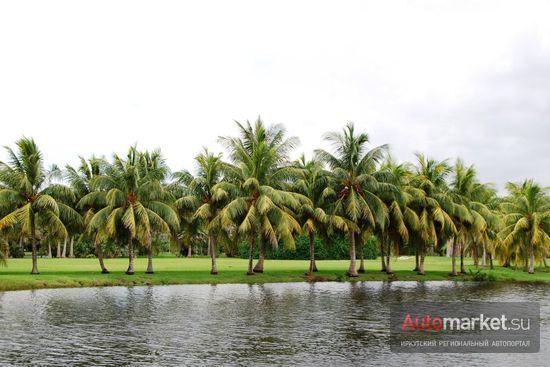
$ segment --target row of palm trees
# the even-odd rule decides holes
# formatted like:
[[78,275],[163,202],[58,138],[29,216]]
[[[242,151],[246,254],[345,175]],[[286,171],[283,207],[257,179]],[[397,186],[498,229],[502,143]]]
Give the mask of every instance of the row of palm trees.
[[452,259],[451,276],[465,271],[464,257],[471,255],[476,263],[488,261],[492,269],[495,258],[504,266],[521,267],[533,274],[537,260],[544,263],[550,246],[550,201],[547,190],[529,179],[520,184],[508,183],[508,196],[500,197],[491,185],[479,182],[475,169],[459,160],[453,165],[417,154],[415,164],[394,162],[391,158],[386,145],[370,148],[368,134],[357,131],[351,122],[342,131],[325,134],[332,150],[316,150],[311,161],[304,157],[292,162],[289,157],[299,140],[288,136],[283,125],[265,125],[259,117],[254,123],[237,124],[238,135],[219,137],[227,152],[227,161],[205,148],[196,158],[198,170],[195,176],[186,171],[171,173],[160,151],[139,151],[132,146],[126,157],[81,159],[79,167],[45,169],[42,156],[33,139],[23,138],[16,142],[17,149],[6,148],[10,160],[0,164],[0,230],[3,241],[27,239],[32,247],[32,274],[38,274],[37,251],[38,240],[76,238],[94,243],[102,273],[108,272],[103,260],[102,243],[114,241],[124,246],[128,254],[128,274],[134,274],[135,243],[147,248],[148,258],[147,274],[153,272],[153,238],[167,234],[175,241],[191,243],[197,238],[206,238],[212,263],[211,274],[218,274],[216,258],[219,246],[246,240],[249,251],[247,275],[264,272],[264,260],[269,249],[281,245],[293,248],[297,234],[308,235],[310,246],[309,274],[318,270],[315,260],[315,237],[329,241],[332,236],[345,235],[349,240],[350,261],[347,276],[354,277],[365,270],[362,246],[373,235],[378,239],[382,271],[392,274],[391,255],[399,255],[404,248],[413,249],[417,274],[425,274],[424,261],[427,254],[446,248]]

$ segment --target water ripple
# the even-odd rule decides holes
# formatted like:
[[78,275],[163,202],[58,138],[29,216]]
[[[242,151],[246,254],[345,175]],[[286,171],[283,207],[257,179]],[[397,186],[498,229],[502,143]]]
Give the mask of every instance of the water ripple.
[[436,301],[471,300],[494,301],[533,301],[541,303],[541,352],[537,354],[479,354],[468,356],[468,365],[521,364],[540,365],[549,360],[550,342],[550,286],[524,284],[432,282],[364,282],[360,283],[296,283],[253,285],[186,285],[125,288],[121,287],[39,290],[0,293],[0,365],[102,366],[247,365],[267,366],[280,365],[330,366],[339,365],[394,365],[406,363],[410,366],[434,365],[455,367],[457,359],[455,354],[433,355],[392,354],[389,349],[389,303],[397,301],[417,300]]

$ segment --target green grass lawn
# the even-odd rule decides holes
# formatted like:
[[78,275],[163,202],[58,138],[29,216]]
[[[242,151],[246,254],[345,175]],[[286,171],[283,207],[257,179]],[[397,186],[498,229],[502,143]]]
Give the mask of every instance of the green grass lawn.
[[[266,260],[264,273],[246,277],[247,259],[223,258],[218,259],[218,275],[209,275],[210,258],[194,258],[160,257],[154,259],[155,274],[144,274],[146,267],[146,258],[136,258],[136,274],[132,276],[125,275],[127,258],[106,259],[106,264],[111,274],[100,274],[97,259],[92,258],[82,259],[39,259],[39,275],[30,275],[31,258],[9,259],[7,267],[0,267],[0,291],[25,289],[122,285],[127,286],[144,285],[183,284],[256,283],[310,281],[335,281],[406,280],[413,281],[436,280],[475,280],[471,274],[461,275],[452,278],[448,275],[451,265],[450,259],[443,257],[427,257],[425,266],[426,276],[420,276],[411,271],[414,267],[414,256],[407,259],[392,259],[392,265],[395,275],[390,277],[380,271],[380,260],[370,260],[366,262],[367,272],[356,278],[350,279],[345,276],[349,261],[317,261],[319,271],[312,277],[306,277],[304,273],[308,267],[308,261],[300,260]],[[476,269],[472,264],[471,259],[467,259],[467,270],[478,271],[492,275],[494,281],[550,281],[550,269],[538,268],[536,273],[531,275],[518,270],[497,267],[493,270],[485,269]]]

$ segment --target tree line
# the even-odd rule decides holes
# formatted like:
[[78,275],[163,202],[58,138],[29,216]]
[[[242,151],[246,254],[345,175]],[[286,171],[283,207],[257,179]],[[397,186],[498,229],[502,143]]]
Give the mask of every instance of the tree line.
[[283,124],[267,125],[259,117],[255,122],[237,123],[238,135],[218,138],[228,155],[216,154],[205,148],[195,158],[198,168],[194,175],[188,171],[170,172],[160,150],[140,151],[133,145],[126,156],[80,158],[80,165],[45,168],[42,154],[32,138],[22,138],[15,143],[15,149],[6,146],[8,160],[0,163],[0,258],[6,262],[8,243],[28,244],[32,252],[32,274],[38,274],[38,247],[48,241],[57,241],[59,254],[62,241],[64,254],[69,241],[69,256],[73,256],[73,243],[92,242],[102,273],[108,273],[103,254],[106,243],[113,243],[129,257],[126,274],[133,275],[136,245],[147,251],[147,273],[153,273],[153,242],[161,237],[167,239],[176,247],[191,246],[196,242],[206,242],[211,260],[211,274],[217,274],[217,254],[245,241],[248,248],[248,275],[264,271],[264,261],[269,249],[283,246],[293,249],[297,235],[307,236],[309,243],[309,273],[317,271],[315,256],[315,240],[320,238],[327,244],[336,236],[346,236],[349,249],[348,276],[355,277],[365,270],[363,246],[374,238],[379,249],[382,271],[392,274],[391,255],[403,254],[404,249],[415,256],[417,274],[425,274],[424,261],[427,254],[446,249],[452,258],[451,275],[465,271],[464,256],[472,256],[475,264],[488,261],[492,270],[495,261],[506,267],[512,266],[534,274],[536,262],[545,264],[550,244],[550,201],[547,189],[532,180],[507,184],[507,195],[499,196],[493,185],[479,182],[475,168],[458,159],[452,164],[447,160],[438,161],[417,153],[415,163],[393,161],[387,145],[371,147],[368,134],[357,131],[352,122],[339,131],[325,134],[324,139],[332,145],[330,151],[316,149],[311,161],[302,156],[293,162],[289,156],[299,143],[297,138],[288,136]]

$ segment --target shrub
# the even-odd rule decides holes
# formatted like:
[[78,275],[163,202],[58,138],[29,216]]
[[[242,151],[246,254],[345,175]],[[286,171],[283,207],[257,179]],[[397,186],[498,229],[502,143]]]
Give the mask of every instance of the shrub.
[[[349,259],[349,245],[346,237],[342,236],[334,236],[331,240],[327,247],[319,237],[315,237],[315,257],[319,260],[340,260]],[[276,248],[269,247],[265,257],[271,259],[286,260],[290,259],[297,260],[309,260],[309,239],[307,235],[301,235],[296,238],[294,250],[288,249],[281,244]],[[377,239],[373,236],[365,244],[363,248],[363,252],[366,259],[376,259],[378,255]],[[248,258],[249,250],[248,242],[242,241],[238,247],[238,257],[243,258]],[[259,257],[259,248],[256,248],[254,257]]]
[[474,281],[495,281],[496,279],[495,275],[493,273],[489,273],[478,270],[474,273],[470,268],[469,272],[472,277]]
[[14,242],[9,244],[9,254],[11,258],[23,258],[25,254],[24,249],[21,247],[20,246],[18,242]]
[[159,238],[154,241],[153,242],[153,251],[154,255],[158,255],[162,253],[165,253],[170,251],[170,245],[169,238],[163,237]]

